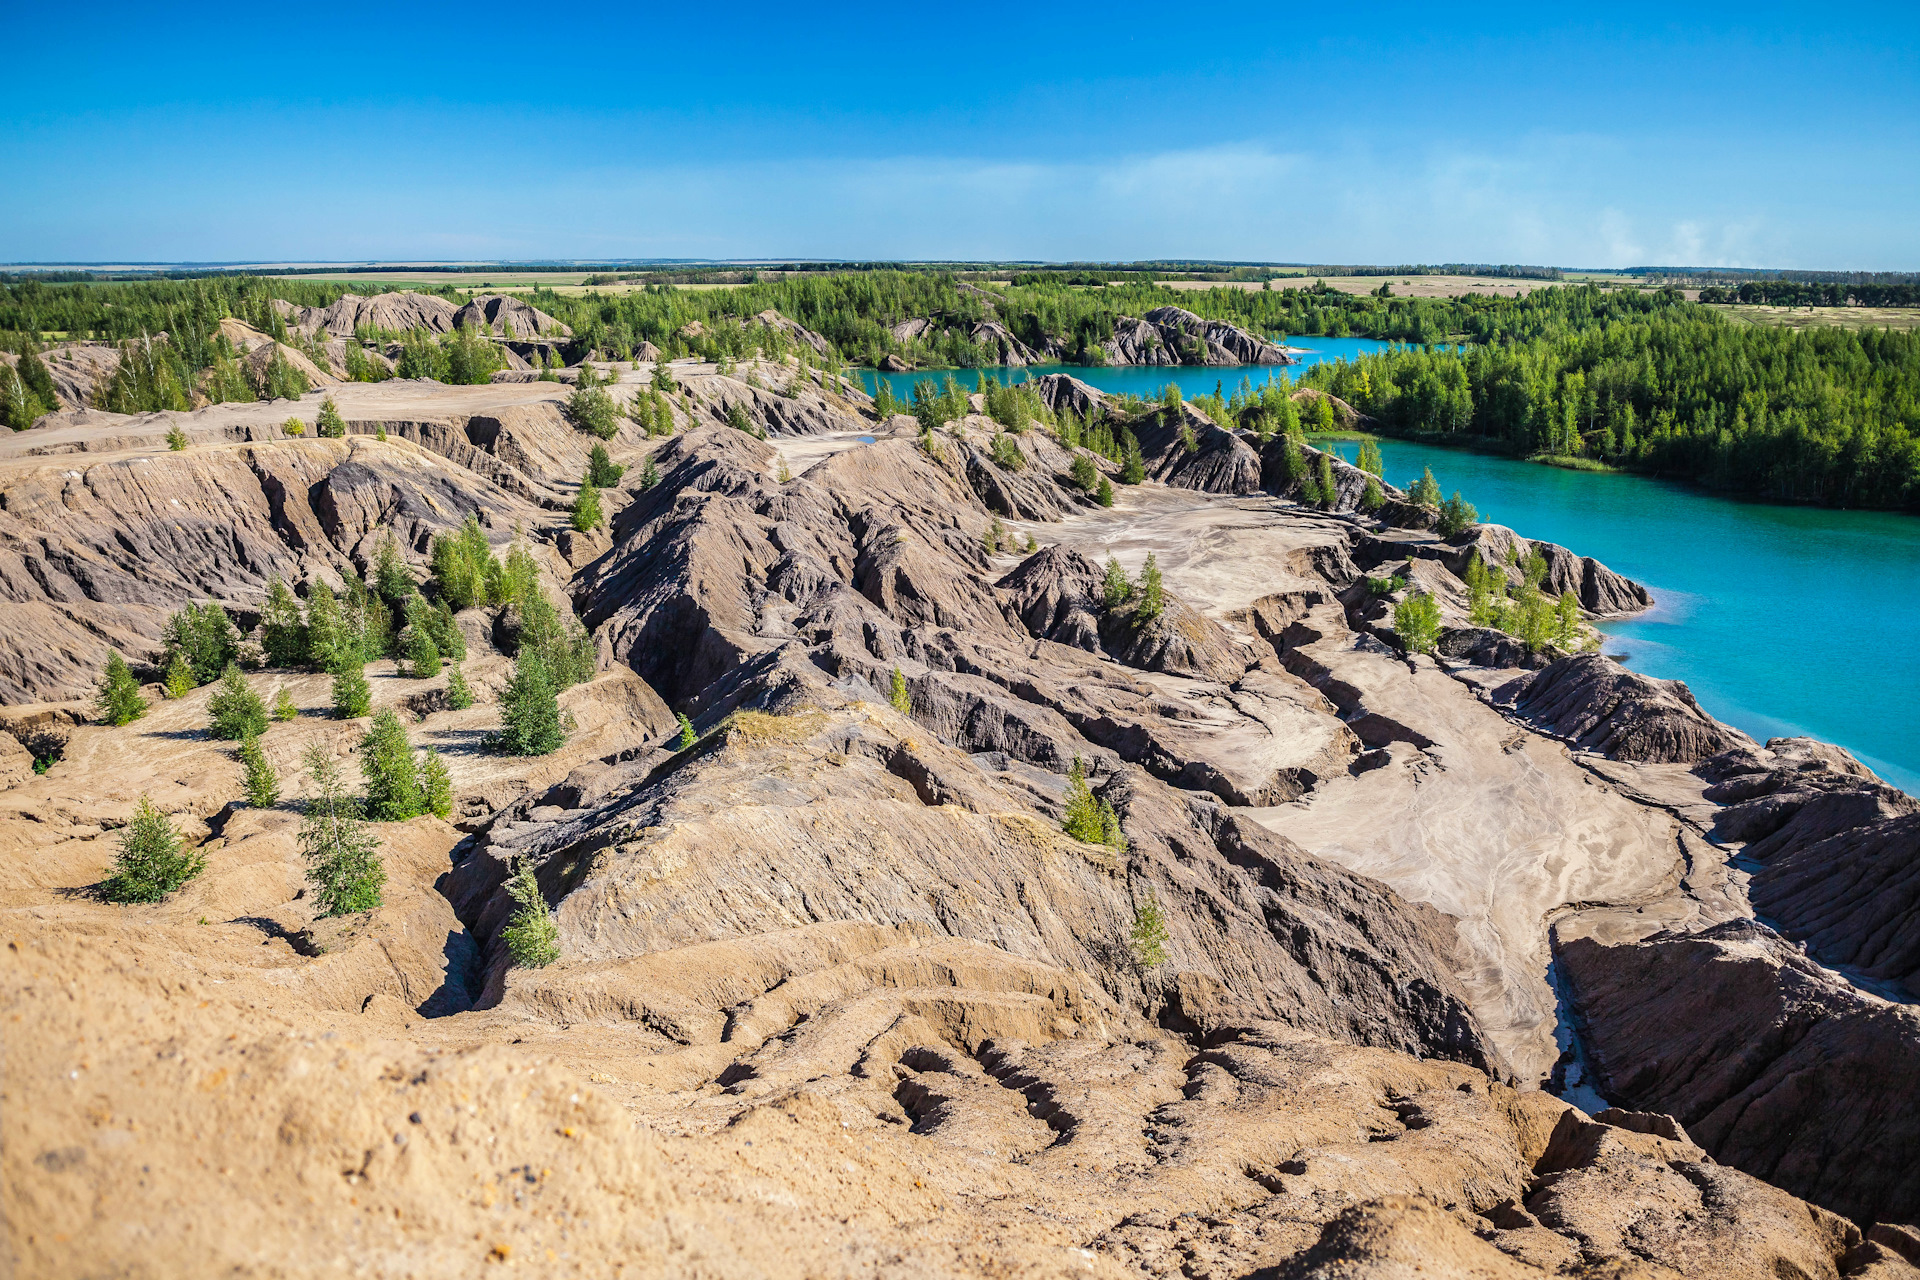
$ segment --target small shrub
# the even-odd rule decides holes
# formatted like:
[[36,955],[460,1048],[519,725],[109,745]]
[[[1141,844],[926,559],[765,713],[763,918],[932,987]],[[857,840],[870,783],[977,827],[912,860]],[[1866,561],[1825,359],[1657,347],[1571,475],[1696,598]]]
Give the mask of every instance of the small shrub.
[[1162,909],[1153,890],[1149,889],[1145,899],[1138,904],[1129,938],[1136,964],[1143,970],[1153,969],[1170,959],[1167,947],[1170,937]]
[[1110,508],[1114,505],[1115,497],[1115,491],[1110,481],[1104,475],[1099,481],[1095,494],[1096,500],[1101,507]]
[[292,437],[300,437],[305,434],[306,426],[304,422],[296,417],[289,417],[282,425],[282,429],[285,434]]
[[1394,631],[1409,652],[1431,653],[1438,641],[1440,629],[1440,608],[1437,600],[1431,594],[1421,593],[1406,597],[1395,605],[1393,619]]
[[522,968],[544,967],[558,959],[560,954],[558,927],[539,887],[533,864],[523,862],[507,884],[508,894],[519,906],[502,935],[514,966]]
[[1136,612],[1136,621],[1142,623],[1149,622],[1159,617],[1164,610],[1165,598],[1161,572],[1158,567],[1156,553],[1149,553],[1142,571],[1140,583],[1140,604]]
[[1102,587],[1102,601],[1108,609],[1117,608],[1131,600],[1135,591],[1134,585],[1115,557],[1110,554],[1106,564]]
[[316,426],[316,436],[323,438],[343,438],[346,434],[346,424],[330,395],[329,396],[323,400],[319,410]]
[[299,711],[289,691],[283,686],[277,693],[271,708],[272,719],[281,722],[290,722],[297,718]]
[[169,659],[164,676],[164,686],[168,699],[179,699],[192,692],[197,686],[192,669],[184,655],[176,653]]
[[464,676],[462,668],[457,665],[450,669],[447,687],[449,704],[453,710],[463,710],[474,705],[475,697]]
[[107,901],[124,904],[158,902],[205,869],[205,858],[199,852],[182,850],[181,839],[169,820],[143,793],[130,820],[120,835],[114,873],[100,888]]
[[430,632],[425,626],[409,626],[406,649],[410,677],[416,679],[429,679],[438,676],[442,668],[442,656]]
[[1440,488],[1430,468],[1424,468],[1422,477],[1414,484],[1409,492],[1410,500],[1419,506],[1438,508],[1442,500]]
[[1456,490],[1453,495],[1441,504],[1438,530],[1444,539],[1451,540],[1459,536],[1478,521],[1478,513],[1473,505],[1464,501]]
[[102,723],[114,726],[122,726],[141,718],[146,712],[149,705],[140,692],[140,688],[123,658],[116,652],[110,652],[96,700]]
[[583,480],[572,507],[571,516],[572,527],[577,531],[586,532],[598,528],[604,521],[598,488],[589,476]]
[[1093,492],[1100,478],[1097,467],[1090,456],[1084,453],[1076,454],[1071,467],[1071,476],[1075,485],[1083,491]]
[[683,751],[693,747],[697,741],[697,736],[690,720],[685,713],[677,713],[677,719],[679,727],[679,733],[677,749]]
[[188,438],[177,423],[170,427],[166,437],[170,451],[184,451],[188,444]]
[[276,576],[271,581],[261,620],[261,644],[268,665],[282,668],[303,666],[310,658],[310,631],[302,617],[299,601],[286,583]]
[[897,665],[892,669],[889,701],[891,706],[902,715],[910,715],[912,707],[911,694],[902,670]]
[[1024,456],[1011,435],[1003,431],[995,434],[990,447],[990,454],[994,462],[1000,469],[1008,471],[1020,471],[1025,469],[1026,463]]
[[1384,492],[1379,481],[1376,477],[1369,474],[1359,504],[1361,511],[1370,514],[1376,512],[1385,504]]
[[557,701],[557,690],[552,674],[537,648],[523,647],[516,658],[513,677],[501,699],[502,727],[496,740],[499,749],[506,754],[524,756],[549,754],[563,744],[566,736]]
[[649,490],[659,483],[660,474],[653,459],[649,457],[644,464],[639,482],[640,490]]
[[625,467],[613,463],[604,445],[596,443],[591,450],[588,462],[587,475],[588,480],[597,487],[605,488],[616,484],[624,473]]
[[444,820],[451,817],[453,803],[453,795],[449,770],[435,748],[428,747],[422,754],[418,762],[417,775],[422,811]]
[[320,742],[310,744],[304,759],[314,791],[306,801],[299,845],[308,867],[307,877],[315,886],[320,915],[334,916],[370,910],[380,906],[386,874],[378,856],[380,841],[367,827],[360,800],[348,793],[338,765]]
[[335,668],[332,689],[332,706],[335,717],[339,719],[351,719],[369,715],[371,708],[371,691],[365,676],[363,659],[357,652],[344,658]]
[[1099,806],[1087,782],[1084,762],[1076,756],[1069,771],[1065,794],[1062,827],[1066,834],[1087,843],[1104,844],[1106,831]]
[[279,780],[266,758],[257,736],[249,734],[240,741],[239,757],[244,767],[243,785],[249,806],[262,809],[270,808],[277,804],[280,797]]
[[416,768],[405,730],[392,708],[383,708],[373,718],[359,748],[361,767],[366,786],[366,812],[371,820],[383,822],[405,821],[423,812]]
[[222,677],[220,689],[208,700],[209,730],[217,738],[236,740],[266,732],[268,725],[267,711],[264,702],[251,687],[237,665],[230,664]]

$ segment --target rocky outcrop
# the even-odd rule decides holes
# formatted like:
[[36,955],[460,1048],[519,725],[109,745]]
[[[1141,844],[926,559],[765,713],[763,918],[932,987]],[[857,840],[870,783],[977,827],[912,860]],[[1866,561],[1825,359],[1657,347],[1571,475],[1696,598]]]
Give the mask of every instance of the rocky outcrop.
[[1446,545],[1441,557],[1454,574],[1464,578],[1469,560],[1477,554],[1486,565],[1503,570],[1510,584],[1518,587],[1522,580],[1522,563],[1532,554],[1539,553],[1548,565],[1541,589],[1556,596],[1572,590],[1586,613],[1597,616],[1617,616],[1641,612],[1653,604],[1653,596],[1644,586],[1614,572],[1593,558],[1580,556],[1555,544],[1524,539],[1502,525],[1475,525],[1460,539]]
[[832,344],[823,336],[786,317],[776,310],[769,308],[758,314],[754,319],[764,327],[775,330],[790,342],[806,346],[817,356],[824,358],[832,355]]
[[1026,385],[1031,387],[1050,411],[1058,416],[1070,413],[1084,420],[1091,416],[1097,408],[1106,402],[1106,394],[1072,375],[1055,373],[1030,379]]
[[1222,429],[1197,409],[1184,403],[1172,409],[1162,409],[1128,424],[1139,441],[1149,477],[1174,487],[1221,494],[1247,494],[1259,491],[1261,483],[1261,458],[1239,435]]
[[1658,680],[1626,670],[1611,659],[1595,653],[1564,658],[1529,676],[1519,678],[1502,689],[1499,696],[1529,721],[1580,749],[1619,759],[1651,763],[1697,763],[1730,749],[1752,745],[1750,739],[1702,712],[1683,682]]
[[1201,365],[1282,364],[1292,363],[1281,348],[1226,322],[1205,320],[1182,308],[1167,306],[1151,310],[1143,318],[1119,317],[1113,335],[1101,345],[1107,363],[1125,365]]
[[[88,407],[95,403],[96,394],[112,380],[121,360],[121,348],[117,343],[87,341],[55,344],[38,356],[52,381],[57,399],[56,411]],[[11,367],[20,358],[11,352],[0,352],[0,360]]]
[[325,308],[287,307],[282,311],[290,326],[312,334],[324,327],[330,337],[349,337],[362,327],[388,333],[403,333],[420,330],[436,333],[451,333],[458,327],[454,320],[460,309],[454,303],[432,295],[403,291],[364,296],[347,293]]
[[1065,547],[1053,546],[1036,552],[995,584],[1010,595],[1015,611],[1030,633],[1037,638],[1095,652],[1100,651],[1099,620],[1106,607],[1102,598],[1103,570],[1085,557]]
[[1659,934],[1642,942],[1611,946],[1583,938],[1558,947],[1558,960],[1581,1013],[1586,1048],[1600,1092],[1622,1105],[1670,1113],[1713,1157],[1857,1221],[1911,1222],[1920,1216],[1920,1168],[1910,1156],[1919,1134],[1909,1101],[1910,1082],[1920,1076],[1920,1014],[1866,995],[1812,963],[1763,925],[1739,920],[1688,935]]
[[556,336],[572,337],[572,329],[514,295],[478,295],[457,310],[451,320],[453,329],[470,328],[479,332],[510,339],[529,340]]

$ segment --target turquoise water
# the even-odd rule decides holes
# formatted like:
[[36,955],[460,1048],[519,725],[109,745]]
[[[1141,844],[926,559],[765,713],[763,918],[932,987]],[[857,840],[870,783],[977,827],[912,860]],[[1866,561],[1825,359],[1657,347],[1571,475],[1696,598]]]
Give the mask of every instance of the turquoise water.
[[[1386,479],[1404,487],[1430,466],[1446,494],[1458,489],[1487,520],[1513,527],[1525,536],[1560,543],[1647,585],[1656,596],[1656,607],[1632,619],[1602,624],[1607,650],[1646,675],[1685,681],[1706,710],[1759,739],[1805,733],[1846,747],[1889,781],[1920,795],[1920,573],[1920,519],[1898,514],[1830,510],[1738,502],[1638,476],[1570,471],[1492,456],[1382,439]],[[1335,445],[1351,462],[1358,445]]]
[[990,374],[1001,382],[1020,381],[1051,373],[1067,373],[1102,391],[1156,399],[1168,382],[1178,383],[1187,396],[1212,393],[1217,382],[1228,396],[1244,377],[1257,386],[1271,379],[1294,378],[1306,366],[1390,349],[1388,342],[1362,338],[1301,337],[1278,339],[1293,350],[1300,364],[1285,366],[1172,367],[1160,366],[1095,367],[1055,364],[1015,368],[1001,366],[978,370],[928,371],[905,373],[882,373],[867,368],[859,372],[869,393],[876,391],[880,380],[886,380],[898,400],[909,400],[914,383],[928,378],[939,384],[950,372],[964,390],[975,390],[980,373]]

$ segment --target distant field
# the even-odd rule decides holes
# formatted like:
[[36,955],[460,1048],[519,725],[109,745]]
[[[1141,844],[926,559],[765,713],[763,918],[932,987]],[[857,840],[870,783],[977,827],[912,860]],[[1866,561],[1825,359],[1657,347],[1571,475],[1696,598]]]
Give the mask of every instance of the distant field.
[[[1468,292],[1517,296],[1557,283],[1550,281],[1492,277],[1450,276],[1410,276],[1320,277],[1303,274],[1273,281],[1274,288],[1298,287],[1318,278],[1340,292],[1357,295],[1372,293],[1384,283],[1390,284],[1395,297],[1458,297]],[[1262,286],[1257,280],[1222,283],[1204,281],[1165,281],[1167,287],[1180,290],[1202,290],[1214,288],[1230,288],[1258,291]]]
[[1920,308],[1832,307],[1780,307],[1756,305],[1716,305],[1712,308],[1744,323],[1801,329],[1834,327],[1856,329],[1875,328],[1920,329]]

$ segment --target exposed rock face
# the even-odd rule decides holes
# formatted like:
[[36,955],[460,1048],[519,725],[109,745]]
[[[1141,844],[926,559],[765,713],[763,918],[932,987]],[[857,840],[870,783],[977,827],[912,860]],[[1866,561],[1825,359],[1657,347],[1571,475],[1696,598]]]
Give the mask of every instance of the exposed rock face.
[[435,333],[451,333],[458,327],[454,319],[461,309],[451,302],[436,296],[411,292],[394,292],[365,297],[348,293],[325,308],[285,307],[282,312],[290,325],[312,334],[323,326],[331,337],[350,337],[362,326],[378,330],[403,333],[415,330],[424,330]]
[[770,308],[758,314],[755,318],[761,325],[776,330],[791,341],[808,346],[817,356],[828,357],[832,355],[832,344],[823,336],[808,329]]
[[1460,540],[1443,546],[1442,557],[1455,575],[1464,576],[1469,560],[1476,552],[1486,565],[1503,570],[1510,584],[1517,585],[1523,580],[1520,565],[1532,553],[1538,552],[1549,566],[1542,588],[1553,596],[1573,591],[1585,612],[1602,617],[1636,613],[1652,606],[1653,598],[1645,587],[1612,571],[1593,558],[1580,556],[1555,544],[1524,539],[1502,525],[1475,525]]
[[1873,982],[1894,984],[1907,999],[1920,999],[1920,814],[1909,815],[1852,829],[1816,842],[1773,854],[1754,875],[1751,890],[1755,910],[1780,926],[1787,937],[1806,946],[1817,958]]
[[1104,393],[1071,375],[1055,373],[1033,378],[1028,382],[1048,408],[1057,415],[1070,412],[1084,420],[1107,399]]
[[1023,624],[1037,638],[1096,652],[1100,649],[1099,618],[1105,607],[1102,598],[1103,571],[1080,553],[1054,545],[1033,554],[995,585],[1011,594],[1014,607]]
[[480,332],[511,339],[535,339],[553,336],[572,337],[572,329],[518,297],[510,295],[479,295],[458,309],[452,317],[453,329],[470,328]]
[[1116,321],[1114,335],[1101,345],[1108,363],[1130,365],[1177,365],[1189,363],[1207,365],[1269,364],[1282,365],[1292,362],[1279,347],[1226,322],[1205,320],[1181,308],[1168,306],[1149,311],[1144,318],[1122,317]]
[[1661,681],[1625,670],[1612,660],[1597,654],[1582,654],[1558,660],[1537,673],[1518,679],[1500,693],[1518,712],[1580,749],[1628,761],[1695,763],[1736,747],[1751,746],[1751,739],[1705,715],[1681,681]]
[[[1197,409],[1183,403],[1175,409],[1162,409],[1129,425],[1140,442],[1149,477],[1175,487],[1222,494],[1249,494],[1261,489],[1261,456],[1236,434],[1221,429]],[[1195,444],[1190,451],[1181,439],[1183,426]]]
[[[117,370],[121,359],[121,349],[116,343],[87,341],[56,344],[38,356],[53,382],[58,402],[57,409],[86,408],[94,403],[96,393],[109,383]],[[11,367],[19,358],[10,352],[0,352],[0,359]]]
[[1910,1156],[1919,1134],[1910,1104],[1911,1082],[1920,1076],[1920,1014],[1861,993],[1807,960],[1763,925],[1738,920],[1691,935],[1664,934],[1620,947],[1577,938],[1558,949],[1561,966],[1584,1012],[1587,1048],[1603,1093],[1624,1105],[1671,1113],[1714,1157],[1855,1220],[1913,1221],[1920,1213],[1920,1166]]

